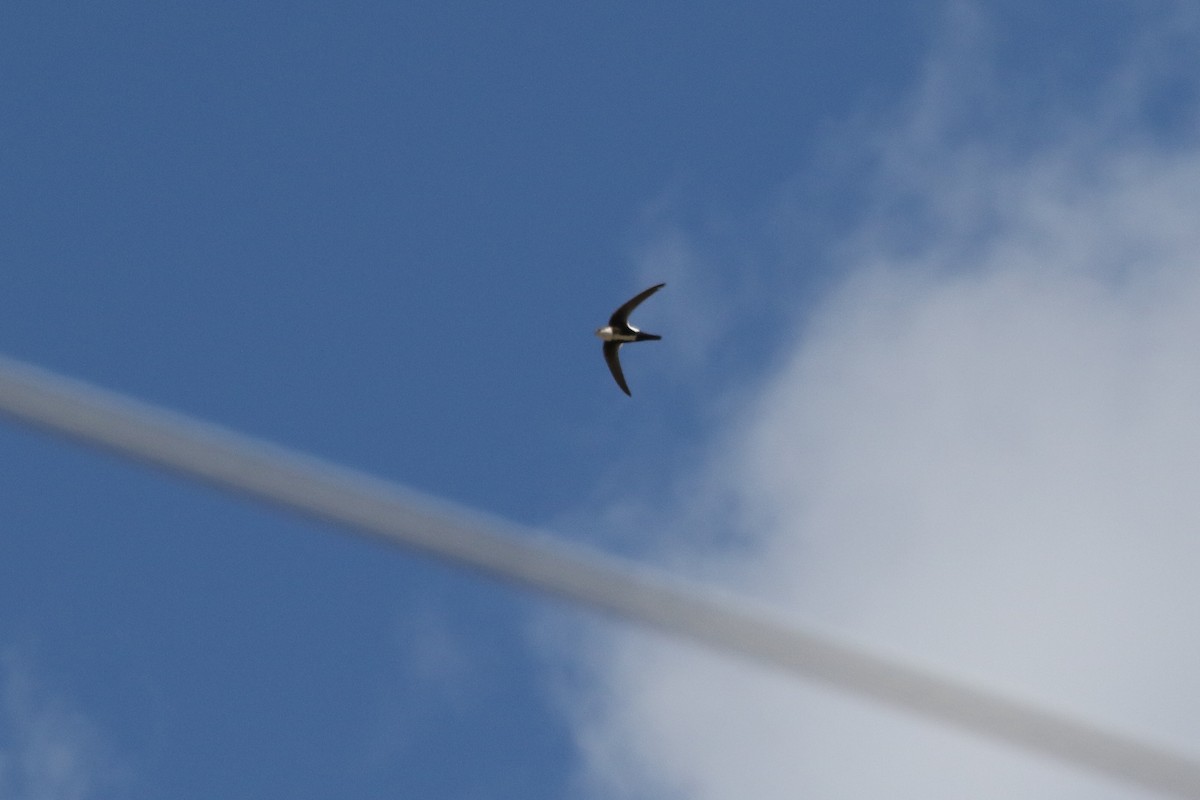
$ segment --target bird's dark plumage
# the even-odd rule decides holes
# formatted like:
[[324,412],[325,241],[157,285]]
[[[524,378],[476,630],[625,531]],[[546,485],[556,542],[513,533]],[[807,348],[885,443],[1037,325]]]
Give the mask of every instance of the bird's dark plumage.
[[612,314],[609,321],[609,325],[616,329],[628,328],[628,318],[634,309],[646,299],[663,287],[666,283],[660,283],[645,290],[626,302]]
[[645,290],[626,302],[611,315],[608,327],[597,330],[597,335],[604,340],[603,349],[604,358],[616,382],[624,393],[631,396],[619,359],[619,350],[622,344],[630,342],[660,340],[661,336],[642,332],[629,324],[628,318],[633,310],[647,298],[663,287],[666,283],[660,283]]
[[632,396],[624,377],[618,354],[621,343],[614,341],[606,341],[603,345],[603,351],[604,357],[611,372],[618,385],[625,394]]

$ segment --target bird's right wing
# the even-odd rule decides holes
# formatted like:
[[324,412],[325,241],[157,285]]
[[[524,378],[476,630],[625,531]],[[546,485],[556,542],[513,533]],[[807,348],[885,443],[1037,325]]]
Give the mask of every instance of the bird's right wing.
[[616,382],[625,394],[631,397],[631,393],[624,378],[622,369],[619,359],[619,349],[621,343],[613,341],[606,341],[603,345],[603,354],[609,368]]
[[645,290],[634,297],[625,303],[611,315],[609,325],[616,327],[624,327],[629,316],[636,307],[647,298],[663,287],[666,283],[660,283]]

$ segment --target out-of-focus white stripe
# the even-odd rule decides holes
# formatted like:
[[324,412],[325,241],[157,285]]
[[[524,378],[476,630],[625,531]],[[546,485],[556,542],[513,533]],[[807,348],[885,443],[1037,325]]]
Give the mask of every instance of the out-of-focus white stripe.
[[[427,554],[708,645],[933,718],[1092,770],[1171,794],[1200,799],[1200,761],[1131,735],[1103,728],[1013,697],[1002,695],[798,626],[768,609],[641,565],[565,544],[548,536],[425,496],[406,488],[70,379],[0,356],[0,411],[14,419],[195,479]],[[20,469],[9,460],[5,469]]]

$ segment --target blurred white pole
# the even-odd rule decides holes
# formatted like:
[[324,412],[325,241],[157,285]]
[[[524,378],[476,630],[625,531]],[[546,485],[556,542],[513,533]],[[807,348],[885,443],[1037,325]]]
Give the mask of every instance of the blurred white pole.
[[637,564],[562,543],[538,533],[441,502],[389,482],[312,458],[0,356],[0,410],[14,419],[253,498],[529,587],[813,679],[1092,770],[1166,793],[1200,799],[1200,761],[1131,735],[1114,731],[1007,696],[797,626],[765,608]]

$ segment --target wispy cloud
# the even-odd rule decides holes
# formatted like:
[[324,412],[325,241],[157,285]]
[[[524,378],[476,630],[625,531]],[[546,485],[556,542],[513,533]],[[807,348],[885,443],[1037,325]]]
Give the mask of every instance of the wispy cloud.
[[[874,165],[856,233],[831,248],[848,277],[806,321],[790,356],[732,429],[716,433],[718,458],[695,479],[746,512],[718,516],[743,549],[703,553],[705,567],[814,621],[1019,693],[1184,744],[1200,740],[1194,675],[1200,674],[1200,647],[1194,638],[1200,509],[1200,354],[1200,152],[1194,92],[1163,66],[1164,50],[1189,59],[1200,39],[1185,10],[1161,25],[1131,26],[1123,57],[1081,102],[1022,106],[1018,88],[983,58],[1001,34],[970,4],[953,4],[944,41],[908,102],[868,146]],[[602,647],[585,646],[591,683],[572,703],[585,783],[600,797],[1133,797],[1138,793],[744,667],[634,633],[608,631]],[[1180,108],[1148,110],[1146,97],[1168,92]],[[1022,109],[1030,115],[1008,125],[995,108]],[[679,503],[689,528],[703,522]]]
[[364,762],[367,768],[376,772],[385,772],[393,768],[423,735],[427,735],[432,717],[443,720],[464,714],[480,692],[480,678],[476,666],[479,656],[469,640],[457,630],[445,609],[430,601],[408,611],[397,619],[392,631],[392,648],[394,652],[394,670],[386,674],[378,687],[372,726],[367,735]]
[[0,662],[0,797],[27,800],[83,800],[94,797],[112,797],[111,792],[119,783],[122,775],[96,727],[64,700],[54,696],[38,686],[25,660],[8,653]]

